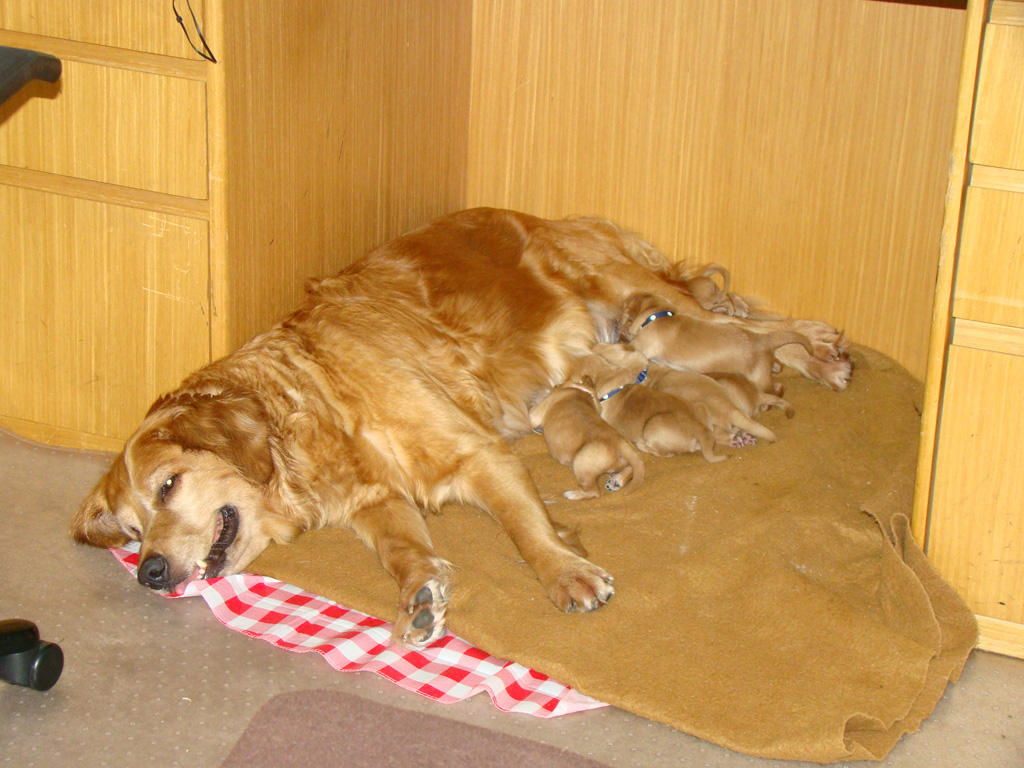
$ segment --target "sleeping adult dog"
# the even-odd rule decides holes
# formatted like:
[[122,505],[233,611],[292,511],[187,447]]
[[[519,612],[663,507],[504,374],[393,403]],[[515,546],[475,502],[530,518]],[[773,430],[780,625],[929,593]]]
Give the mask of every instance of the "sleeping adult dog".
[[[424,514],[454,500],[476,505],[500,522],[552,601],[561,611],[591,611],[613,597],[612,576],[588,559],[569,533],[553,522],[525,469],[511,451],[508,441],[531,430],[528,409],[563,379],[570,358],[587,352],[596,340],[613,341],[619,305],[630,294],[649,291],[679,311],[771,330],[783,321],[746,321],[704,311],[678,286],[666,281],[668,261],[645,241],[601,219],[545,220],[507,210],[477,209],[446,216],[383,246],[337,275],[311,286],[301,306],[271,330],[188,377],[178,389],[158,399],[75,516],[71,530],[76,540],[104,547],[140,540],[139,582],[154,589],[171,590],[191,578],[233,574],[245,568],[271,541],[286,542],[300,532],[327,526],[348,526],[373,549],[400,587],[395,639],[409,646],[423,645],[442,635],[450,581],[447,564],[434,552]],[[813,324],[826,360],[806,358],[809,375],[850,368],[836,347],[840,335],[823,324]]]

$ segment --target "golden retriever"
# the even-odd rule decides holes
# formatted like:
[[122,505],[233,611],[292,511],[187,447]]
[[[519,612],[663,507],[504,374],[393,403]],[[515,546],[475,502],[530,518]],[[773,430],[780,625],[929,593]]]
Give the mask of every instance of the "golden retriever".
[[[271,541],[286,542],[300,532],[327,526],[348,526],[373,549],[399,586],[395,640],[410,646],[423,645],[442,635],[450,586],[449,567],[434,550],[423,513],[455,500],[478,506],[501,524],[559,611],[591,611],[613,596],[612,576],[564,539],[508,441],[530,430],[529,409],[564,378],[571,358],[587,353],[595,341],[611,341],[617,334],[615,321],[625,297],[638,292],[654,293],[678,312],[740,322],[737,318],[705,312],[690,296],[663,279],[669,261],[644,240],[596,217],[551,221],[509,211],[476,209],[445,216],[378,248],[337,275],[313,285],[299,307],[270,330],[186,378],[179,388],[157,400],[72,520],[71,533],[79,541],[105,547],[140,540],[138,581],[152,589],[169,590],[192,578],[231,574],[243,570]],[[820,323],[822,339],[834,332]],[[825,359],[826,371],[842,364]]]

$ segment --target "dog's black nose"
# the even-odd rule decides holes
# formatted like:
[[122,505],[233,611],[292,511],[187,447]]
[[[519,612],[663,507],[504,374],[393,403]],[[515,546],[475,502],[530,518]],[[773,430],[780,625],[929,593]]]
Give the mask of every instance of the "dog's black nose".
[[139,566],[137,577],[139,582],[143,585],[155,589],[159,589],[166,588],[169,584],[169,567],[168,563],[164,557],[160,555],[153,555],[145,559]]

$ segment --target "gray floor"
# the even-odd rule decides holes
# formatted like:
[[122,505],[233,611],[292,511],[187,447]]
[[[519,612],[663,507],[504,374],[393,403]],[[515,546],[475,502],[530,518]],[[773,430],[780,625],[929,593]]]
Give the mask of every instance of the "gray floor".
[[[336,673],[317,654],[291,654],[222,627],[200,599],[167,600],[138,586],[108,552],[72,544],[65,532],[74,507],[106,466],[104,457],[35,445],[0,432],[0,617],[34,620],[46,640],[61,644],[67,658],[64,673],[55,687],[46,694],[0,683],[0,766],[121,766],[145,760],[163,768],[218,766],[259,708],[277,693],[315,688],[346,691],[374,700],[431,713],[556,745],[614,766],[695,766],[764,768],[780,763],[741,755],[613,708],[545,720],[499,712],[484,695],[453,706],[439,705],[402,690],[371,673]],[[908,768],[935,766],[994,768],[1024,766],[1024,661],[977,652],[920,731],[905,738],[882,764]]]

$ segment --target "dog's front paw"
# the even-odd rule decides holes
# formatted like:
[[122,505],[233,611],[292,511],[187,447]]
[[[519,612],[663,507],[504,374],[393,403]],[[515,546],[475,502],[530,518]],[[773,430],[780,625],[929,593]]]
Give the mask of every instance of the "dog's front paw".
[[411,598],[404,600],[400,604],[398,617],[395,622],[393,632],[393,639],[403,646],[410,648],[421,648],[442,637],[445,632],[445,623],[449,585],[444,575],[429,580],[413,593]]
[[614,594],[613,579],[606,571],[580,558],[576,565],[563,571],[548,588],[549,597],[559,609],[565,612],[587,612],[595,610],[609,601]]

